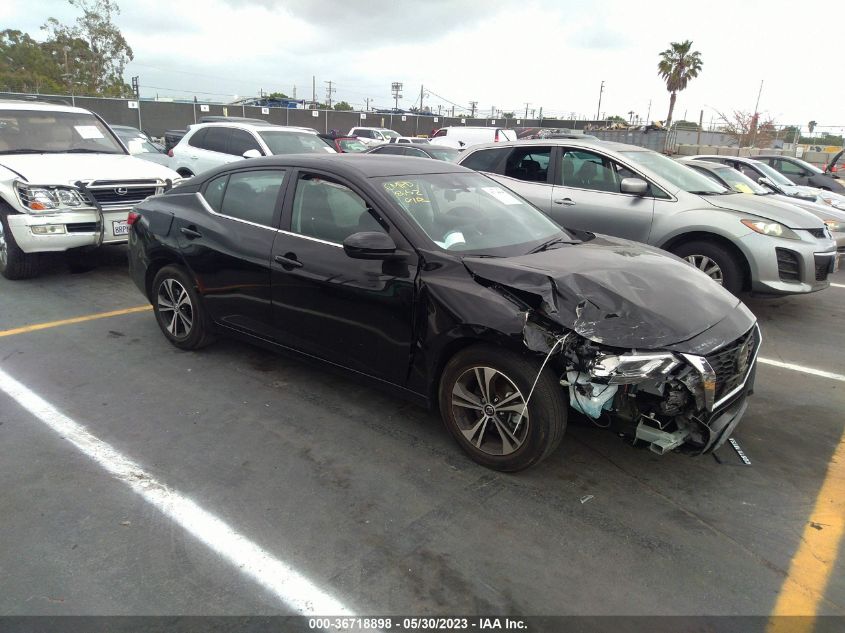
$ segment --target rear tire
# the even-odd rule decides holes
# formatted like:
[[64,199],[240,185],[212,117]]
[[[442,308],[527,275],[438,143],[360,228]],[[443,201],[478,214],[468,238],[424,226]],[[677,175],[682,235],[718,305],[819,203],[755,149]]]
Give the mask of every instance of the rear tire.
[[673,249],[672,253],[684,259],[691,265],[704,272],[731,293],[737,295],[743,290],[744,278],[742,263],[732,251],[718,243],[708,240],[697,240],[684,243]]
[[214,340],[212,325],[193,281],[183,269],[173,264],[161,269],[155,277],[152,286],[151,299],[158,324],[168,341],[179,349],[192,350],[202,348]]
[[461,350],[447,363],[440,380],[439,401],[441,415],[448,429],[463,450],[476,462],[491,469],[508,472],[523,470],[545,459],[557,448],[565,432],[568,408],[565,394],[551,370],[546,368],[540,376],[526,410],[525,404],[542,363],[537,357],[525,357],[501,348],[480,344]]
[[11,232],[8,221],[8,216],[14,212],[10,206],[0,201],[0,273],[8,280],[21,280],[35,277],[39,274],[41,258],[39,253],[25,253],[18,246]]

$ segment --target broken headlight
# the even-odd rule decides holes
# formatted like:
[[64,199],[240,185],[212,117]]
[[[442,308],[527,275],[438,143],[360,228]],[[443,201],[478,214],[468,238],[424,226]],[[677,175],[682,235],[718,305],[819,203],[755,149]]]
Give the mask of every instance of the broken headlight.
[[17,182],[16,187],[21,204],[28,210],[35,212],[51,212],[72,210],[87,207],[88,203],[79,190],[73,187],[53,186],[35,186]]
[[672,353],[629,353],[618,355],[600,355],[596,357],[590,369],[591,376],[602,381],[606,380],[608,384],[636,384],[664,376],[681,363]]

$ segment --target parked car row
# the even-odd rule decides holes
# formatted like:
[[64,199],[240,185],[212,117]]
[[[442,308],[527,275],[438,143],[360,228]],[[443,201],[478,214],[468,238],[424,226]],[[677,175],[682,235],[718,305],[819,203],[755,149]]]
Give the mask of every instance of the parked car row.
[[82,109],[28,104],[0,104],[0,272],[11,279],[35,275],[38,252],[129,241],[129,275],[151,304],[163,336],[180,349],[199,349],[223,333],[348,369],[417,402],[436,408],[459,445],[478,463],[507,472],[527,468],[548,456],[563,438],[569,408],[630,442],[656,452],[710,453],[724,443],[745,413],[761,339],[754,317],[736,296],[742,289],[778,295],[822,290],[837,265],[836,246],[825,218],[776,197],[745,191],[700,169],[721,167],[701,161],[696,168],[639,147],[580,139],[517,141],[497,128],[448,128],[429,143],[381,142],[366,152],[340,154],[339,137],[321,138],[314,130],[231,120],[194,124],[170,151],[172,169],[128,155],[143,137],[124,130],[126,143],[98,117]]

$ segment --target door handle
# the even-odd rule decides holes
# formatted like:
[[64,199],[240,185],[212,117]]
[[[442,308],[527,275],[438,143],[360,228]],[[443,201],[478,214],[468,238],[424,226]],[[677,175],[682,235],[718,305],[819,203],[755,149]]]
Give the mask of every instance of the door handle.
[[566,206],[572,206],[576,204],[571,198],[562,198],[558,199],[555,199],[553,203]]
[[179,230],[189,239],[194,239],[201,238],[203,235],[192,227],[183,227]]
[[289,253],[284,256],[277,255],[273,258],[276,262],[282,265],[282,267],[288,270],[295,268],[299,268],[303,266],[302,262],[296,259],[295,255],[293,253]]

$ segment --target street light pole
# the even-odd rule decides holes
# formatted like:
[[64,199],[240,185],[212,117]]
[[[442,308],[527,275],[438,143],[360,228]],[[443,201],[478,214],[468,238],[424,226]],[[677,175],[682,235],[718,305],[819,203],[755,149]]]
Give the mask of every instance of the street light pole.
[[598,104],[596,116],[596,120],[599,120],[599,117],[601,109],[601,105],[603,89],[605,84],[604,80],[601,81],[600,90]]

